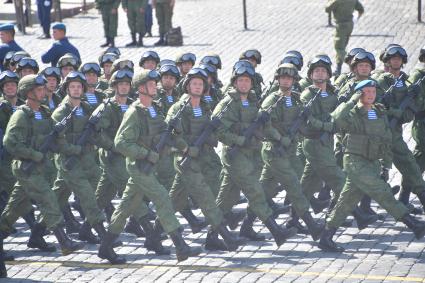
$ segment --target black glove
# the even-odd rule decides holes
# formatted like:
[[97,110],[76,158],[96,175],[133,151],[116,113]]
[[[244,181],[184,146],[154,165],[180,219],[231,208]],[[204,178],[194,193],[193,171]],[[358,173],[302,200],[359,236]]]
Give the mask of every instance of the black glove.
[[382,179],[386,182],[388,182],[389,178],[389,169],[387,168],[381,168],[381,173],[380,175]]

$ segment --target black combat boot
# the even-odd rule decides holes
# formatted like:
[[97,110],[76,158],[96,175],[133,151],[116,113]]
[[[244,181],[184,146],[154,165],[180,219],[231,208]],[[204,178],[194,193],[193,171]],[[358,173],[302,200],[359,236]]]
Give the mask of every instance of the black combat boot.
[[32,210],[26,214],[22,217],[24,219],[26,223],[30,228],[31,229],[33,228],[36,222],[36,221],[34,213],[34,209],[30,209]]
[[371,215],[376,215],[378,216],[378,220],[382,220],[386,217],[385,216],[381,214],[377,214],[371,207],[371,202],[372,200],[370,196],[365,195],[360,202],[360,206],[359,206],[363,213]]
[[64,231],[61,227],[57,226],[53,231],[60,245],[62,253],[63,256],[68,255],[77,250],[78,250],[82,249],[85,245],[85,244],[81,242],[77,242],[70,240]]
[[404,224],[414,232],[416,238],[419,239],[423,238],[425,234],[425,223],[421,221],[420,221],[409,214],[405,214],[401,220]]
[[256,218],[257,218],[255,214],[249,210],[248,210],[245,218],[242,223],[239,236],[242,237],[246,238],[252,241],[263,241],[265,240],[265,236],[258,234],[260,233],[255,232],[253,228],[253,224]]
[[304,226],[303,226],[299,220],[299,216],[296,213],[294,209],[295,208],[291,208],[291,218],[286,224],[286,228],[290,228],[295,227],[297,230],[297,234],[302,234],[306,235],[310,233],[309,232],[308,229]]
[[115,41],[114,37],[110,37],[110,42],[109,46],[111,47],[115,47]]
[[106,259],[112,264],[124,264],[127,260],[123,257],[121,257],[116,254],[113,249],[113,244],[118,237],[118,235],[117,234],[113,234],[109,232],[106,232],[103,238],[99,247],[98,253],[98,257],[102,259]]
[[211,251],[217,251],[215,250],[223,251],[227,251],[228,249],[226,245],[222,240],[218,238],[218,232],[211,228],[208,231],[205,243],[205,249]]
[[235,230],[238,226],[240,221],[245,218],[245,213],[244,211],[240,211],[236,212],[230,211],[224,215],[225,220],[227,224],[231,230]]
[[39,223],[36,223],[31,230],[31,232],[28,243],[27,242],[27,247],[32,248],[39,249],[40,251],[47,252],[52,252],[56,251],[56,250],[55,246],[51,245],[50,245],[45,241],[43,237],[45,230],[45,226]]
[[[404,204],[409,210],[409,213],[417,215],[418,214],[422,214],[423,212],[423,210],[421,208],[417,207],[410,203],[410,199],[411,189],[407,187],[403,186],[402,187],[399,196],[398,200]],[[421,201],[422,205],[424,204]],[[419,196],[418,194],[418,197],[420,200]]]
[[276,218],[280,215],[286,213],[288,213],[290,210],[290,206],[289,206],[282,204],[282,205],[275,202],[274,201],[273,199],[267,199],[267,203],[268,203],[273,212],[273,217]]
[[144,243],[144,247],[149,251],[154,251],[156,255],[170,255],[170,250],[162,246],[160,233],[158,235],[153,226],[149,220],[148,217],[142,217],[140,221],[140,224],[143,228],[145,232],[146,236],[145,242]]
[[344,248],[341,247],[336,244],[332,239],[332,238],[335,234],[337,229],[335,228],[325,228],[321,236],[318,246],[320,249],[326,252],[343,252]]
[[143,40],[144,34],[140,33],[139,34],[139,38],[137,44],[138,47],[143,47]]
[[134,216],[131,216],[128,220],[124,228],[124,230],[126,233],[130,233],[136,235],[136,237],[145,237],[145,233],[144,232],[137,221]]
[[154,46],[164,46],[166,43],[164,38],[164,34],[160,34],[159,39],[160,37],[159,42],[158,40],[155,44],[154,42]]
[[99,46],[103,48],[104,47],[105,47],[109,46],[110,42],[110,37],[106,37],[106,43],[105,43]]
[[358,207],[356,207],[353,211],[352,213],[354,217],[355,221],[356,219],[358,229],[361,230],[365,228],[369,225],[374,223],[378,220],[378,216],[376,215],[366,214]]
[[311,207],[313,210],[315,214],[321,213],[324,209],[328,207],[330,204],[329,200],[323,200],[317,199],[317,198],[313,196],[310,201]]
[[[99,239],[100,237],[100,243],[105,236],[106,234],[106,231],[103,225],[103,222],[100,222],[93,225],[93,229],[95,230],[98,235]],[[112,245],[113,249],[115,247],[121,246],[124,244],[119,240],[117,240],[113,242]]]
[[68,234],[77,233],[79,232],[81,228],[81,224],[76,220],[73,214],[69,205],[70,204],[66,204],[66,205],[62,211],[65,222],[65,225],[66,231]]
[[91,244],[98,244],[100,243],[100,239],[93,234],[91,229],[91,225],[89,224],[87,220],[86,220],[81,227],[81,228],[78,234],[78,239],[81,241],[85,241]]
[[[154,230],[157,235],[160,235],[160,239],[163,240],[167,239],[168,237],[163,228],[161,223],[160,222],[158,217],[156,217],[154,223]],[[149,220],[149,216],[147,216],[148,218]],[[180,227],[179,228],[180,230]]]
[[229,251],[235,251],[241,245],[245,245],[246,241],[234,235],[229,231],[224,223],[222,223],[217,227],[217,231],[223,239],[226,246]]
[[199,255],[202,251],[202,249],[197,247],[196,248],[192,247],[189,246],[184,240],[181,233],[180,233],[177,228],[176,230],[169,233],[169,235],[172,241],[176,248],[176,254],[178,262],[183,261],[191,257]]
[[320,224],[316,222],[308,211],[306,211],[301,218],[306,224],[309,234],[311,235],[314,241],[318,240],[323,232],[324,228],[324,224]]
[[331,193],[330,195],[331,188],[326,185],[324,185],[320,191],[318,195],[317,199],[325,201],[325,200],[330,201],[331,199]]
[[191,209],[185,209],[181,211],[180,210],[180,214],[187,220],[189,225],[190,225],[193,235],[194,234],[201,232],[203,228],[205,228],[207,225],[206,221],[198,219],[193,213]]
[[131,35],[132,41],[124,46],[128,47],[132,47],[137,46],[136,33],[131,33]]
[[295,228],[284,228],[278,225],[272,216],[271,215],[264,223],[265,225],[271,233],[274,238],[277,245],[279,248],[287,239],[296,235],[297,229]]

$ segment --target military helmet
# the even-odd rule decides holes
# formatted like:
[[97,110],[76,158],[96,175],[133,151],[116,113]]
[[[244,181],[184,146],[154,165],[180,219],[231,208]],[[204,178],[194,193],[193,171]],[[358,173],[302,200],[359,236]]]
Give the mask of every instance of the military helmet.
[[17,74],[16,73],[9,70],[6,70],[0,73],[0,89],[2,88],[5,83],[10,82],[15,82],[17,85],[19,81],[19,78]]
[[3,62],[3,67],[4,69],[8,69],[12,58],[13,56],[16,52],[17,51],[11,51],[7,52],[4,58],[2,64]]
[[408,58],[407,53],[405,49],[399,45],[393,45],[386,48],[384,55],[383,53],[382,60],[385,64],[386,63],[388,62],[390,58],[397,56],[401,57],[404,64],[407,63]]
[[16,71],[19,72],[23,70],[24,68],[28,68],[32,69],[35,73],[38,73],[39,69],[39,66],[36,60],[32,58],[26,57],[25,57],[20,60],[19,61],[16,67]]
[[134,75],[132,79],[132,83],[134,88],[137,89],[142,85],[146,84],[148,81],[153,80],[157,82],[160,80],[160,74],[155,70],[141,70],[140,72]]
[[71,66],[75,69],[73,70],[78,70],[79,67],[81,63],[80,59],[78,57],[71,53],[67,53],[61,57],[60,58],[57,63],[57,67],[62,68],[66,66]]
[[236,69],[242,66],[249,67],[253,68],[253,66],[251,62],[245,59],[241,60],[239,60],[233,65],[232,72]]
[[354,56],[360,52],[365,52],[367,51],[363,48],[355,47],[357,48],[352,48],[346,55],[344,59],[344,62],[349,65],[351,65],[351,62],[354,57]]
[[185,79],[184,79],[182,87],[185,93],[187,90],[187,86],[188,86],[191,79],[195,78],[199,78],[203,80],[204,84],[204,88],[203,92],[205,93],[208,87],[208,75],[202,68],[196,67],[194,68],[192,68],[186,75]]
[[121,70],[119,70],[113,73],[111,77],[109,82],[111,86],[114,86],[120,82],[128,82],[131,84],[134,74],[132,71],[125,69]]
[[157,65],[160,61],[160,58],[157,52],[149,50],[150,51],[145,51],[142,55],[139,61],[139,66],[142,67],[145,61],[150,60],[154,60],[156,63]]
[[172,65],[177,66],[175,61],[170,59],[162,59],[158,64],[157,69],[159,69],[164,65]]
[[277,79],[281,76],[286,75],[291,77],[295,79],[295,80],[299,80],[298,69],[293,64],[287,63],[282,63],[284,64],[280,64],[275,73],[275,78]]
[[252,65],[248,65],[244,64],[237,67],[233,70],[231,78],[231,83],[233,84],[238,77],[244,76],[248,76],[253,82],[255,78],[255,71]]
[[219,55],[214,53],[210,53],[208,54],[202,58],[200,62],[206,64],[212,65],[217,69],[222,69],[222,64],[221,59]]
[[131,60],[121,59],[117,59],[119,60],[115,60],[112,65],[111,72],[112,73],[116,72],[118,70],[126,69],[131,71],[134,72],[134,64]]
[[62,90],[66,92],[67,92],[68,87],[71,82],[78,82],[82,83],[84,91],[85,93],[87,90],[88,86],[86,78],[84,74],[78,71],[71,71],[65,78],[63,83],[62,86]]
[[175,77],[177,81],[180,79],[180,72],[176,65],[170,64],[165,64],[160,66],[159,72],[161,77],[164,75],[170,75]]
[[217,68],[214,66],[209,64],[203,63],[199,65],[199,68],[203,69],[207,74],[207,75],[212,77],[214,82],[215,83],[216,83],[218,79],[217,74]]
[[380,61],[384,62],[384,58],[386,50],[391,47],[396,46],[401,47],[401,45],[393,43],[388,45],[380,52],[380,53],[379,57]]
[[192,53],[180,53],[176,58],[176,64],[180,64],[186,62],[191,62],[193,66],[194,64],[195,66],[196,59],[196,55]]
[[327,71],[330,78],[332,75],[332,71],[331,67],[332,63],[329,57],[330,56],[328,56],[324,54],[319,54],[321,55],[316,55],[314,58],[309,61],[308,65],[308,69],[307,73],[308,77],[310,77],[314,69],[318,67],[324,67]]
[[[300,62],[300,65],[298,70],[301,70],[302,66],[303,68],[303,63],[304,63],[302,54],[298,51],[296,50],[290,50],[285,53],[284,58],[287,56],[294,56],[298,58]],[[296,64],[297,68],[299,67]]]
[[120,57],[114,53],[105,53],[98,57],[99,65],[103,68],[104,63],[112,63]]
[[25,57],[31,58],[30,54],[24,51],[19,51],[15,52],[10,60],[10,65],[12,66],[16,66],[22,58],[27,58]]
[[80,66],[79,71],[84,74],[91,72],[95,73],[98,77],[101,76],[101,69],[99,65],[95,62],[87,62]]
[[358,63],[363,62],[367,62],[371,64],[372,70],[374,70],[376,66],[376,61],[374,56],[372,53],[365,51],[361,51],[355,55],[351,61],[351,62],[350,66],[353,67],[357,65]]
[[21,79],[20,80],[18,84],[18,93],[25,97],[27,93],[36,87],[41,86],[45,86],[47,82],[46,78],[42,75],[40,74],[33,74],[25,76]]
[[61,73],[59,68],[57,67],[48,67],[44,69],[43,69],[40,73],[46,77],[55,77],[58,83],[59,84],[61,80]]
[[241,60],[244,59],[248,60],[249,59],[253,59],[258,63],[256,64],[261,64],[262,55],[261,54],[257,49],[250,49],[245,51],[240,55],[239,59]]
[[301,60],[297,56],[289,54],[284,55],[286,56],[280,61],[279,67],[281,64],[288,63],[289,63],[295,66],[298,70],[299,71],[301,71],[303,64]]
[[117,55],[118,59],[121,55],[121,53],[119,49],[120,48],[115,47],[111,47],[113,46],[109,47],[103,52],[104,54],[108,53],[112,53],[116,55]]

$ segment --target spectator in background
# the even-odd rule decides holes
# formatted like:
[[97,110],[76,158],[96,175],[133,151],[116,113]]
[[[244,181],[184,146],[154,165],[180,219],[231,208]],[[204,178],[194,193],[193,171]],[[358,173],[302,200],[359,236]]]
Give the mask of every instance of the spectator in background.
[[154,0],[148,0],[148,2],[145,9],[145,25],[146,29],[147,37],[152,37],[152,27],[153,23],[152,6],[152,1]]
[[43,35],[42,35],[38,38],[42,39],[49,39],[51,38],[50,31],[51,18],[52,0],[37,0],[37,8],[38,18],[42,27],[43,31]]

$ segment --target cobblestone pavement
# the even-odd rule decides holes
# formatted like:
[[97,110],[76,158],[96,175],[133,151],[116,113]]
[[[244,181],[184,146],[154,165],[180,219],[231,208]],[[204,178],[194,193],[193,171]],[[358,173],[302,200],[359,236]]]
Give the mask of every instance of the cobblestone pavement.
[[[222,253],[213,252],[203,253],[198,257],[177,264],[173,251],[172,257],[154,256],[143,248],[143,240],[124,233],[120,238],[125,244],[116,250],[118,254],[127,255],[128,264],[121,266],[110,266],[96,257],[97,247],[91,244],[81,253],[61,257],[58,252],[45,254],[33,251],[25,246],[30,232],[22,222],[17,223],[18,233],[6,240],[4,248],[16,256],[16,261],[7,264],[11,282],[18,281],[68,282],[72,281],[145,282],[153,281],[164,282],[194,281],[217,282],[343,282],[366,282],[395,281],[424,282],[425,278],[424,240],[417,241],[403,225],[395,222],[391,216],[361,231],[354,227],[338,230],[336,240],[345,246],[347,251],[342,254],[322,253],[309,236],[297,236],[277,249],[270,235],[258,221],[255,228],[265,234],[270,240],[260,243],[251,242],[237,251]],[[327,16],[324,12],[325,1],[309,0],[277,0],[247,1],[249,31],[243,31],[242,10],[242,1],[208,0],[177,0],[173,24],[182,26],[185,46],[179,48],[167,47],[155,48],[162,58],[174,58],[179,51],[192,51],[200,57],[211,50],[222,55],[224,67],[220,74],[223,81],[228,81],[232,64],[245,48],[257,48],[263,53],[263,62],[258,69],[267,82],[271,78],[281,56],[289,49],[300,49],[305,57],[305,63],[311,56],[324,51],[334,58],[332,35],[333,29],[327,27]],[[393,42],[402,44],[412,56],[406,67],[407,72],[414,66],[419,50],[424,44],[425,33],[424,24],[416,22],[416,0],[397,1],[393,0],[363,0],[367,13],[357,22],[349,47],[362,46],[377,55],[384,46]],[[101,20],[96,10],[91,10],[86,14],[65,20],[71,41],[78,46],[84,60],[95,60],[101,51],[98,46],[104,41]],[[17,41],[37,59],[51,42],[36,39],[35,28],[26,37],[17,35]],[[157,38],[146,38],[146,48],[122,48],[123,58],[129,58],[137,62],[142,52],[152,47]],[[117,46],[122,47],[130,40],[125,16],[120,8]],[[186,229],[185,236],[193,245],[202,245],[207,231],[195,235],[189,234],[186,222],[181,220]],[[393,171],[391,182],[395,184],[401,182],[397,172]],[[409,124],[406,128],[406,139],[411,143]],[[279,223],[285,222],[286,214],[277,219]],[[54,242],[53,236],[47,236],[48,242]],[[283,193],[278,196],[279,201],[285,197]],[[172,245],[168,239],[164,245]],[[157,25],[153,30],[157,34]]]

